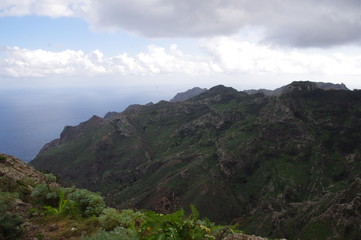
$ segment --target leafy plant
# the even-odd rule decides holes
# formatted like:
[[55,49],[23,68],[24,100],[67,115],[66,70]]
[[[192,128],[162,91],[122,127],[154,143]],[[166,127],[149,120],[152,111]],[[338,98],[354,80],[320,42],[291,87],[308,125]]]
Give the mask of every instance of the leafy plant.
[[73,192],[68,194],[67,197],[70,200],[76,203],[83,217],[98,216],[101,214],[105,207],[106,206],[104,201],[100,194],[94,193],[84,189],[78,189]]
[[55,208],[51,206],[44,206],[44,207],[46,210],[46,214],[53,215],[61,215],[66,213],[70,211],[68,210],[76,205],[72,202],[65,198],[64,194],[64,190],[61,190],[59,196],[59,204],[57,208]]
[[140,232],[143,239],[151,240],[156,239],[156,240],[169,239],[176,240],[187,239],[196,240],[211,239],[215,239],[215,237],[211,235],[211,230],[209,227],[202,224],[198,222],[199,213],[194,206],[191,206],[192,214],[186,218],[185,214],[183,209],[178,211],[174,213],[165,215],[152,212],[148,212],[144,215],[146,216],[144,223]]

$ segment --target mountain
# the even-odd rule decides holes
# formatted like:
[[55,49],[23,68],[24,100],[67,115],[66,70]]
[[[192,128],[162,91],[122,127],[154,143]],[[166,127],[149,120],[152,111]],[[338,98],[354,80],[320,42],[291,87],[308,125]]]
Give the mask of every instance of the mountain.
[[[262,89],[258,89],[245,90],[246,93],[251,94],[262,93],[268,96],[279,96],[283,91],[286,86],[283,86],[274,90]],[[349,90],[343,83],[339,84],[327,83],[319,82],[314,83],[320,88],[326,90]]]
[[237,223],[249,233],[265,236],[292,239],[359,239],[361,226],[360,176],[361,136],[361,91],[337,90],[325,90],[314,82],[294,82],[284,87],[280,96],[270,96],[260,93],[250,95],[225,86],[216,86],[184,102],[161,102],[146,106],[136,105],[108,118],[93,117],[85,122],[73,127],[65,127],[59,138],[46,145],[31,164],[38,169],[46,169],[63,177],[65,182],[103,193],[108,203],[118,208],[146,208],[166,213],[174,211],[191,203],[196,205],[202,215],[218,222]]
[[188,90],[184,92],[178,93],[175,95],[176,96],[169,101],[171,102],[179,102],[187,100],[204,92],[208,90],[204,88],[204,89],[198,87],[194,87],[194,88]]

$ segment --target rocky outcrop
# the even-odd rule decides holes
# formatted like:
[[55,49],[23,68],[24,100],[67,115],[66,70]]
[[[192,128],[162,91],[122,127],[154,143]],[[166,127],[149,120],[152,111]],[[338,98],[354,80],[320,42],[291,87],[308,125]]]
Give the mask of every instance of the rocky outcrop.
[[44,181],[43,174],[36,170],[19,159],[9,155],[4,154],[0,154],[0,176],[4,176],[15,181],[27,179],[32,179],[36,182],[39,183]]
[[39,151],[42,152],[46,151],[55,147],[61,146],[63,143],[67,143],[73,140],[83,136],[84,133],[88,133],[92,131],[92,130],[100,127],[104,121],[106,120],[102,118],[95,115],[88,120],[79,124],[78,126],[65,126],[61,134],[60,133],[60,138],[54,140],[44,145],[44,147]]
[[322,89],[315,83],[311,82],[293,82],[293,83],[286,86],[283,90],[281,94],[282,95],[294,94],[299,93],[305,94],[306,93]]

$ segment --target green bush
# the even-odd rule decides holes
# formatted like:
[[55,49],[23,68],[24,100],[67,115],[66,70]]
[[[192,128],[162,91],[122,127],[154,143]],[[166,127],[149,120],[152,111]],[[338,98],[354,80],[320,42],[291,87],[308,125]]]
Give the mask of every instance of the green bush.
[[[206,229],[199,228],[200,233],[193,233],[195,229],[193,228],[196,226],[186,226],[185,218],[183,209],[174,213],[165,215],[152,212],[145,212],[145,223],[142,225],[140,233],[143,239],[149,240],[154,239],[169,239],[173,240],[190,239],[210,239],[205,236],[207,233]],[[189,238],[188,235],[193,235]]]
[[6,160],[7,159],[4,155],[0,155],[0,163],[4,163]]
[[72,192],[67,195],[68,199],[76,203],[83,217],[98,216],[101,214],[105,207],[106,206],[104,201],[100,194],[94,193],[84,189],[79,189]]
[[195,207],[191,205],[191,214],[186,217],[183,209],[171,214],[161,214],[150,211],[142,212],[130,210],[125,210],[119,211],[115,209],[109,208],[104,209],[102,214],[98,218],[102,230],[86,240],[111,239],[132,239],[155,240],[182,240],[186,239],[193,240],[213,240],[224,239],[227,235],[241,232],[236,230],[234,226],[218,226],[206,219],[199,219],[199,213]]
[[117,227],[121,227],[133,229],[133,231],[136,227],[136,222],[140,222],[142,218],[143,214],[139,212],[136,212],[132,210],[128,209],[120,211],[120,212],[115,209],[111,208],[107,208],[103,210],[103,212],[99,217],[99,221],[101,225],[102,228],[108,231],[113,229]]
[[57,178],[56,180],[56,176],[50,173],[46,174],[44,174],[45,179],[47,183],[51,183],[56,182]]
[[103,230],[97,233],[90,237],[86,237],[81,239],[84,240],[105,240],[103,239],[110,240],[140,240],[140,239],[137,235],[137,234],[134,230],[128,229],[121,227],[119,227],[109,232]]
[[192,213],[186,217],[183,209],[171,214],[164,215],[152,212],[146,212],[144,222],[142,222],[139,232],[142,239],[148,240],[159,239],[180,240],[184,239],[201,240],[210,239],[208,240],[222,239],[229,234],[239,232],[232,226],[222,227],[224,226],[217,226],[207,219],[199,220],[199,214],[196,208],[192,205],[190,206]]
[[31,194],[31,191],[28,184],[23,180],[21,180],[15,181],[15,180],[5,176],[1,176],[0,179],[0,191],[7,192],[17,193],[19,198],[26,202],[28,202]]
[[6,208],[10,207],[14,200],[15,199],[19,197],[19,194],[17,193],[4,192],[0,191],[0,206],[3,206],[1,207]]
[[14,239],[18,239],[22,236],[24,232],[22,228],[21,227],[22,222],[23,224],[23,220],[20,216],[13,214],[7,212],[5,207],[1,205],[0,208],[0,239],[7,239],[11,240]]
[[56,207],[59,201],[59,195],[60,189],[58,188],[49,188],[47,184],[38,184],[40,185],[36,185],[31,195],[35,204]]
[[120,225],[121,219],[119,212],[115,209],[111,208],[105,208],[102,213],[99,217],[99,220],[101,227],[107,231],[112,230]]

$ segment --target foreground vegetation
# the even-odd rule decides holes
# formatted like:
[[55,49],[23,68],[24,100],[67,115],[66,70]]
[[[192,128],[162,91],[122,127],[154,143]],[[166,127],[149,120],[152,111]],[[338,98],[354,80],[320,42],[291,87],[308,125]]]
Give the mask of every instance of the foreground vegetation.
[[25,232],[24,225],[25,219],[20,215],[25,215],[20,210],[16,211],[16,202],[22,201],[23,205],[29,203],[27,210],[30,215],[31,226],[42,226],[44,232],[40,231],[34,236],[38,239],[52,239],[60,238],[89,240],[106,239],[113,239],[134,240],[138,239],[153,240],[171,239],[175,240],[182,239],[222,239],[228,235],[241,232],[234,226],[224,226],[216,225],[207,219],[201,219],[196,208],[191,205],[188,214],[182,209],[170,214],[161,214],[150,211],[142,211],[127,209],[122,211],[107,207],[100,194],[83,189],[61,187],[55,183],[55,176],[46,173],[44,183],[36,184],[30,179],[15,181],[5,176],[0,177],[0,239],[23,239]]

